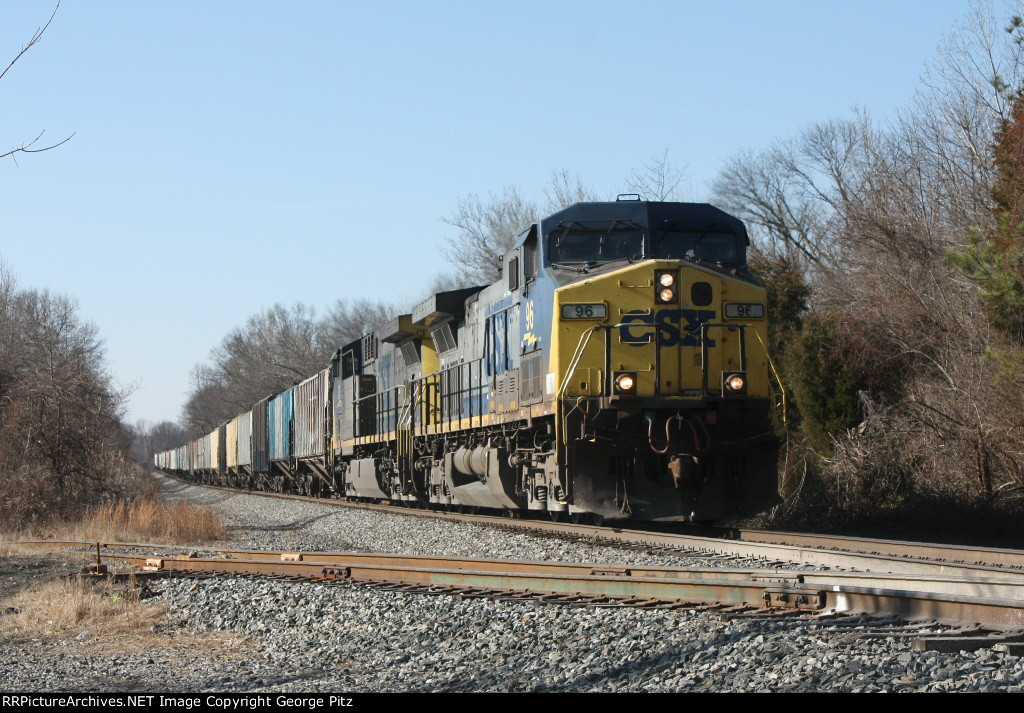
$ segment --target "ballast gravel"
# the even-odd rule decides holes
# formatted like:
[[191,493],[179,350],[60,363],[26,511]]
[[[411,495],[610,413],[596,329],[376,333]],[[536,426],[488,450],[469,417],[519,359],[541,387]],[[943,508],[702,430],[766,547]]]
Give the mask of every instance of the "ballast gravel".
[[730,567],[766,567],[768,563],[729,556],[692,554],[667,554],[531,535],[478,525],[369,510],[339,507],[311,502],[247,494],[233,494],[164,481],[164,497],[170,499],[186,497],[192,503],[209,505],[220,513],[229,531],[234,535],[233,546],[242,549],[307,552],[368,552],[413,555],[465,557],[620,565]]
[[[1024,690],[1024,662],[999,647],[949,654],[912,650],[911,636],[868,620],[762,619],[723,619],[707,611],[576,607],[410,594],[343,584],[293,583],[258,578],[166,579],[152,585],[162,593],[143,605],[166,607],[167,619],[140,645],[113,652],[90,644],[94,633],[85,631],[61,641],[11,641],[0,646],[0,691],[238,692],[670,692],[785,691],[789,692],[1016,691]],[[464,525],[191,488],[167,483],[167,496],[202,500],[221,511],[235,536],[232,547],[293,550],[346,550],[614,563],[686,565],[686,558],[544,539]]]

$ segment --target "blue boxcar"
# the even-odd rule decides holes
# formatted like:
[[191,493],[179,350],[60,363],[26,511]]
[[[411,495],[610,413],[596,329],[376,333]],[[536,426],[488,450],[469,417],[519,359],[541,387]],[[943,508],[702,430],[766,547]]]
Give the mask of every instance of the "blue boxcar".
[[289,389],[272,397],[268,405],[269,457],[271,461],[278,461],[291,459],[293,452],[292,439],[294,407],[293,390]]

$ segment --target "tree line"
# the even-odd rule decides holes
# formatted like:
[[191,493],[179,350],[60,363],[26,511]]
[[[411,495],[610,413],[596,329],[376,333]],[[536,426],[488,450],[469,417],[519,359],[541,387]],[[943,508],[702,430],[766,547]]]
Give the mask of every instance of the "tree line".
[[[208,433],[222,423],[252,408],[257,401],[278,392],[322,370],[338,348],[357,339],[370,328],[391,318],[396,308],[382,301],[338,299],[323,317],[317,317],[313,309],[300,303],[289,308],[278,304],[249,318],[245,324],[231,331],[211,353],[208,362],[196,366],[192,371],[190,392],[182,413],[182,426],[190,439]],[[169,446],[181,445],[183,440]]]
[[121,423],[128,392],[118,387],[106,369],[102,344],[95,326],[81,319],[73,299],[46,291],[20,287],[9,270],[0,262],[0,475],[0,517],[7,526],[18,526],[66,516],[102,499],[137,492],[143,472],[128,456],[133,433]]
[[794,405],[782,433],[788,439],[783,467],[786,504],[774,515],[780,523],[841,526],[904,523],[941,532],[953,520],[982,534],[1013,533],[1024,499],[1024,404],[1021,400],[1024,310],[1024,120],[1022,58],[1024,24],[1018,16],[999,21],[979,5],[953,30],[909,105],[884,124],[863,111],[811,125],[761,151],[746,151],[729,160],[714,186],[712,201],[747,221],[757,246],[752,264],[769,286],[772,304],[772,348]]

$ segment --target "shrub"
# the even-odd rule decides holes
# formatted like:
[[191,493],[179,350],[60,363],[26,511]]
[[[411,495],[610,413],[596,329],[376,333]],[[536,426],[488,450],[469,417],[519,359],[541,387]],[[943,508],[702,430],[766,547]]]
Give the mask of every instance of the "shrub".
[[865,385],[864,375],[859,368],[848,359],[849,349],[839,334],[834,316],[812,315],[805,320],[804,327],[792,344],[787,354],[785,371],[792,386],[793,394],[803,420],[803,430],[811,448],[824,455],[832,453],[831,433],[841,433],[861,421],[858,393]]

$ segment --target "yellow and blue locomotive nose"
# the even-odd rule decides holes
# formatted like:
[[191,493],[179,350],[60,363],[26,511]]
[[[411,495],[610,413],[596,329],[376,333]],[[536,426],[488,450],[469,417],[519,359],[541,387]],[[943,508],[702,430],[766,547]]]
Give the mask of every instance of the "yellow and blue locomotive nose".
[[674,261],[649,260],[557,289],[555,295],[553,372],[563,375],[563,396],[656,397],[668,399],[769,397],[767,356],[762,346],[767,340],[764,289],[756,284],[740,281],[716,271]]
[[689,261],[651,259],[564,286],[555,291],[552,370],[563,378],[558,393],[560,408],[557,425],[572,472],[589,474],[573,480],[573,508],[613,515],[633,508],[653,519],[678,518],[681,511],[698,520],[712,520],[727,512],[756,512],[777,503],[774,442],[769,415],[771,406],[764,289],[751,279]]

